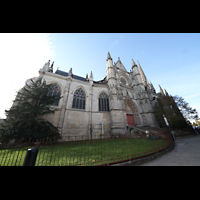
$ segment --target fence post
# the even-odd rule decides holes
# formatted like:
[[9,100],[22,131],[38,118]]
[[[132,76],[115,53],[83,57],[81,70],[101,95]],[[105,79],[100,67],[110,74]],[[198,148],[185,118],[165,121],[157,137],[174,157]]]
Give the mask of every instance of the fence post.
[[24,162],[23,166],[34,166],[36,161],[38,150],[38,148],[30,148],[32,149],[28,149]]
[[171,138],[172,136],[173,141],[175,141],[174,131],[169,132],[171,133]]

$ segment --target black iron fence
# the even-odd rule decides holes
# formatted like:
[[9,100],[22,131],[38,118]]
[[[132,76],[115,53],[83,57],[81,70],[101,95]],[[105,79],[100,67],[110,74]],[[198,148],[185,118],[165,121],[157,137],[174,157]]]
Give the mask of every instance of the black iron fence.
[[173,141],[171,134],[169,130],[163,130],[159,132],[153,132],[129,134],[121,134],[113,136],[103,135],[99,135],[97,136],[93,135],[92,139],[87,136],[68,136],[62,137],[62,139],[58,141],[52,138],[43,140],[38,142],[30,140],[28,141],[14,141],[12,143],[5,141],[0,144],[0,166],[18,166],[29,165],[28,153],[30,156],[32,147],[35,152],[37,148],[38,150],[36,154],[32,154],[36,159],[31,158],[35,166],[82,166],[111,165],[115,163],[136,159],[144,156],[152,154],[170,146]]

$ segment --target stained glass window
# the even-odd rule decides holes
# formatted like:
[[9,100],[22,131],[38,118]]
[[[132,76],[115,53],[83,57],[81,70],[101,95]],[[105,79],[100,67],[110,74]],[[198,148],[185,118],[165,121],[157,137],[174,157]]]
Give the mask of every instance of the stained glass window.
[[86,98],[85,91],[84,93],[83,89],[80,88],[76,90],[74,94],[72,106],[72,108],[80,109],[84,109],[85,111],[85,106]]
[[99,96],[99,111],[109,111],[109,100],[107,94],[103,92],[103,94],[102,92]]
[[[56,84],[52,84],[50,88],[49,89],[49,93],[48,91],[47,96],[59,96],[60,98],[61,93],[61,91],[60,87]],[[58,106],[59,102],[59,100],[56,100],[52,105]]]

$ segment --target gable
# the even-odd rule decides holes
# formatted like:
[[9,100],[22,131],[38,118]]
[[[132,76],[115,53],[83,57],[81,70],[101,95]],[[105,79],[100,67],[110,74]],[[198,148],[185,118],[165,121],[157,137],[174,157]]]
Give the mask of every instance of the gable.
[[127,71],[119,58],[118,59],[117,63],[115,63],[115,65],[117,68],[117,69],[127,72]]

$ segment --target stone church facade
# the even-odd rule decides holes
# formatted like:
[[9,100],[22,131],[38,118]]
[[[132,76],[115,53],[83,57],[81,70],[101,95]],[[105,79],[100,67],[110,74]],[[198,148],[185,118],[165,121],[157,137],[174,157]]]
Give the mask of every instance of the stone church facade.
[[132,59],[132,67],[129,73],[126,69],[120,59],[115,63],[108,52],[106,63],[106,74],[105,78],[99,81],[94,81],[92,71],[89,78],[87,74],[85,78],[73,74],[71,68],[69,72],[65,72],[57,69],[53,74],[53,62],[50,67],[50,61],[46,63],[39,71],[40,76],[49,84],[53,84],[52,91],[52,95],[60,95],[64,97],[59,100],[60,101],[51,106],[59,109],[52,115],[45,116],[45,118],[59,128],[61,136],[81,136],[86,135],[90,137],[94,135],[109,134],[107,135],[125,133],[126,129],[126,126],[145,127],[159,127],[154,114],[154,107],[157,95],[162,95],[163,91],[157,94],[151,82],[149,83],[138,61],[138,66]]

